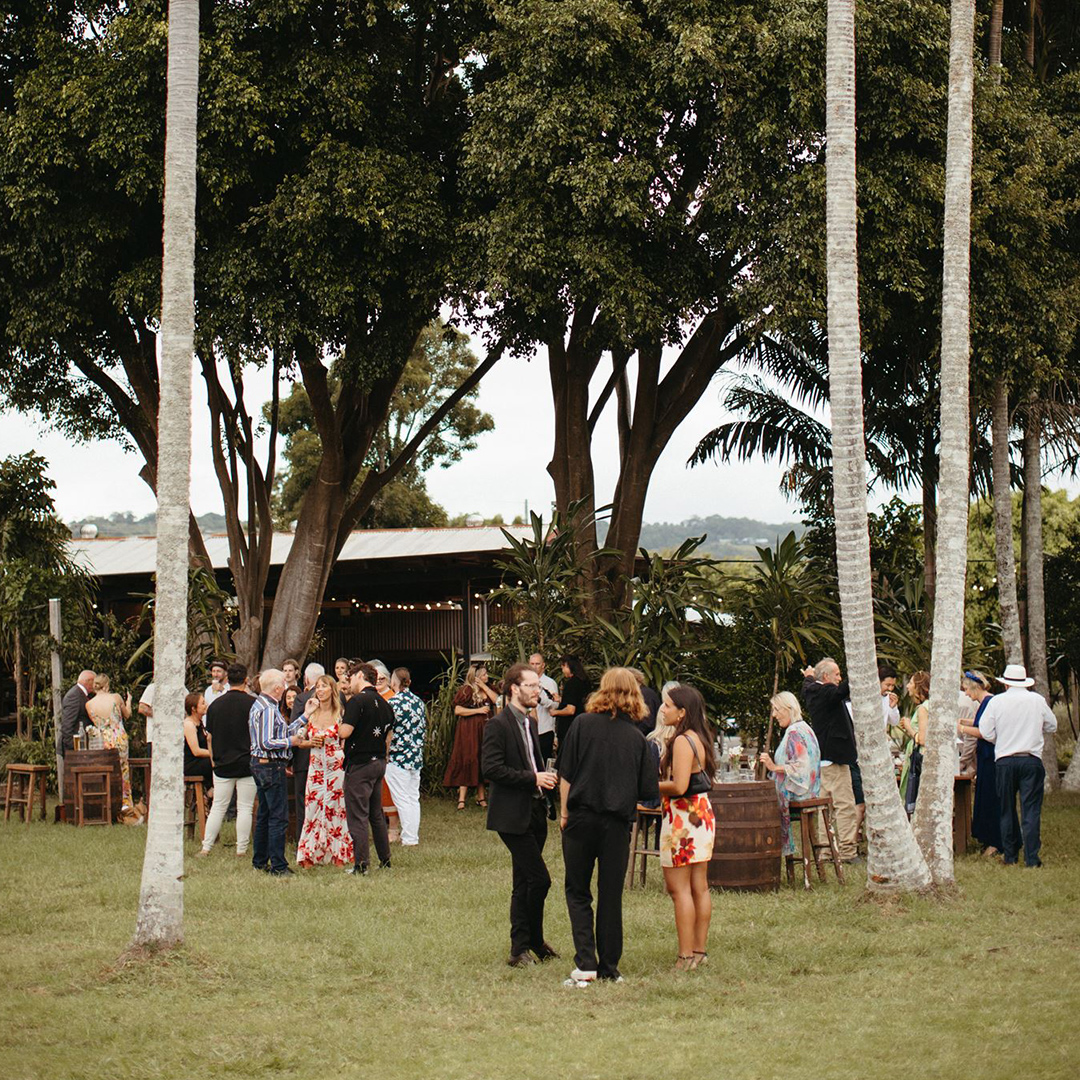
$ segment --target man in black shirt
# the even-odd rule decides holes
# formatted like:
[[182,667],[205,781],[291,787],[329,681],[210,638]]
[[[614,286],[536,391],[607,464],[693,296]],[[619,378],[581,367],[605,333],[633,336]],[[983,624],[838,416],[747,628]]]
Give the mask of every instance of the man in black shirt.
[[847,705],[850,697],[849,684],[842,678],[839,666],[833,658],[824,658],[814,667],[804,669],[803,700],[820,747],[821,761],[821,785],[823,793],[831,796],[840,856],[846,862],[854,861],[858,855],[857,845],[858,821],[850,767],[858,762],[852,718]]
[[388,869],[391,864],[388,830],[382,807],[381,793],[389,741],[395,721],[393,709],[376,691],[377,671],[370,663],[354,663],[348,668],[353,695],[347,703],[339,732],[344,742],[345,769],[344,792],[347,822],[354,846],[355,866],[346,872],[367,875],[369,859],[369,824],[381,868]]
[[[621,895],[629,856],[629,831],[639,802],[659,799],[658,773],[638,724],[647,715],[645,702],[635,692],[639,688],[631,669],[609,669],[589,705],[589,711],[577,717],[567,736],[560,765],[565,892],[575,946],[575,969],[565,985],[584,986],[596,978],[618,980],[623,941]],[[597,908],[594,934],[591,881],[597,863]]]
[[545,901],[552,882],[542,854],[547,834],[547,816],[544,792],[554,788],[556,775],[544,769],[536,721],[527,715],[539,700],[539,675],[526,664],[515,664],[506,673],[502,687],[509,704],[485,726],[482,751],[482,772],[489,786],[488,830],[497,832],[511,854],[513,879],[510,909],[511,937],[510,966],[521,967],[558,956],[544,940],[543,922]]

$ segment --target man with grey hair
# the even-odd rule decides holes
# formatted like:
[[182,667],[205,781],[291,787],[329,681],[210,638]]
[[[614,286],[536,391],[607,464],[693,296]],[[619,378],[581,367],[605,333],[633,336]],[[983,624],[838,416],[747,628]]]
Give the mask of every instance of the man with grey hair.
[[91,670],[83,670],[79,675],[77,681],[63,697],[61,707],[61,754],[74,749],[74,737],[78,730],[79,724],[87,720],[86,703],[94,693],[95,672]]
[[821,784],[823,792],[832,797],[834,821],[841,860],[853,863],[858,857],[857,839],[858,818],[850,768],[857,762],[854,728],[847,704],[850,697],[849,685],[842,677],[839,666],[834,659],[826,657],[815,666],[804,669],[803,701],[820,747],[821,757]]
[[[310,757],[310,747],[298,747],[294,750],[292,761],[294,798],[296,813],[297,841],[302,831],[305,817],[305,799]],[[291,722],[303,721],[305,705],[313,693],[315,683],[319,677],[325,674],[325,668],[319,663],[311,662],[304,669],[302,691],[296,695],[290,715]]]
[[253,838],[253,866],[277,876],[286,876],[294,873],[285,860],[285,836],[288,823],[287,783],[286,774],[293,748],[303,740],[299,732],[303,721],[286,722],[279,709],[279,702],[285,690],[285,675],[280,669],[271,668],[263,671],[259,677],[260,694],[250,708],[249,729],[251,749],[251,770],[256,786],[259,801]]

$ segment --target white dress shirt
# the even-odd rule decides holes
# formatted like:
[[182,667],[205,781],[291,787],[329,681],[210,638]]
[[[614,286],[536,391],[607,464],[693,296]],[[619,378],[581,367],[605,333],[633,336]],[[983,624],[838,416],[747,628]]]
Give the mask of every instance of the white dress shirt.
[[979,729],[982,737],[995,745],[995,760],[1018,754],[1030,754],[1041,758],[1044,732],[1055,732],[1057,728],[1056,718],[1043,697],[1025,688],[1011,687],[1003,693],[994,697],[988,702],[980,720]]
[[898,726],[900,722],[900,715],[898,707],[890,704],[889,694],[882,694],[881,700],[882,704],[883,719],[886,732],[892,726]]
[[554,698],[558,693],[557,683],[550,677],[545,674],[540,676],[540,687],[543,692],[540,696],[536,709],[538,724],[538,733],[542,735],[555,731],[555,720],[551,715],[550,711],[554,704]]

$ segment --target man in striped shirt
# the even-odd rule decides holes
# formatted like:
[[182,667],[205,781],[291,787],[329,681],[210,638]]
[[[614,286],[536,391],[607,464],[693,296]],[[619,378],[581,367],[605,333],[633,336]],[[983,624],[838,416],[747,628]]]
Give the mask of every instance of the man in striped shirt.
[[286,769],[291,759],[293,747],[304,743],[300,732],[304,725],[303,717],[288,724],[279,709],[279,702],[285,690],[285,678],[282,670],[270,668],[261,673],[259,683],[261,692],[251,707],[249,715],[249,728],[251,748],[251,769],[258,795],[258,806],[253,839],[253,866],[276,876],[286,876],[294,873],[285,860],[285,837],[288,821],[288,805]]

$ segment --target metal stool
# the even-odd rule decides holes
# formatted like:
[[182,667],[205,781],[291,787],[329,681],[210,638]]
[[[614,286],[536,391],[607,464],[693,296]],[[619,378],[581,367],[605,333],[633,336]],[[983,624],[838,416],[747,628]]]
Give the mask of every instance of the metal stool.
[[[75,766],[69,769],[74,781],[74,798],[75,824],[79,827],[86,825],[112,825],[111,769],[98,766]],[[100,802],[101,817],[87,819],[86,811],[88,803],[92,804]]]
[[[831,795],[817,798],[791,801],[789,807],[791,819],[799,818],[801,829],[801,849],[805,890],[811,889],[810,858],[814,860],[820,881],[825,882],[823,851],[828,851],[838,880],[841,884],[845,883],[842,865],[830,819],[833,805]],[[814,841],[811,834],[811,822],[815,814],[820,811],[827,840],[823,843]],[[794,856],[789,854],[786,858],[788,883],[794,886]]]
[[185,804],[184,829],[190,829],[192,838],[195,839],[195,828],[198,824],[198,838],[201,842],[204,836],[206,819],[203,777],[199,776],[184,776],[185,791],[184,804]]
[[[659,833],[662,811],[658,808],[650,808],[638,805],[630,836],[630,855],[626,881],[626,886],[632,886],[637,872],[637,861],[640,857],[640,884],[644,887],[646,879],[646,861],[649,856],[659,857]],[[657,830],[657,848],[649,848],[649,831],[654,822]]]
[[44,820],[46,816],[46,793],[47,778],[50,770],[48,766],[14,763],[7,766],[4,821],[8,820],[13,806],[19,806],[25,823],[29,824],[32,817],[36,792],[40,792],[41,810],[40,816]]

